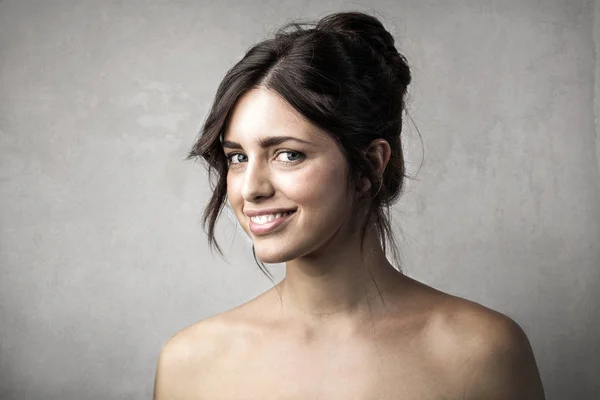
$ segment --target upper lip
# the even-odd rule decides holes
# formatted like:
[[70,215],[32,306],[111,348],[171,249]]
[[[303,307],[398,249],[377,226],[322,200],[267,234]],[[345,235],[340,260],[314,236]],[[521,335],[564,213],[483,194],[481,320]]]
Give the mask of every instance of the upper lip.
[[243,212],[249,217],[253,217],[257,216],[268,215],[287,212],[291,211],[295,211],[295,209],[273,208],[275,209],[255,210],[247,210]]

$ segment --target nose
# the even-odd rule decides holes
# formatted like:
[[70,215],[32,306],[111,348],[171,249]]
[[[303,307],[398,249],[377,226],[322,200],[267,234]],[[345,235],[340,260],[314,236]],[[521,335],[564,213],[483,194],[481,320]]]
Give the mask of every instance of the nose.
[[272,196],[274,191],[274,188],[271,182],[270,172],[268,167],[259,159],[255,158],[248,162],[244,171],[242,190],[242,196],[247,202],[252,202],[262,198],[266,198]]

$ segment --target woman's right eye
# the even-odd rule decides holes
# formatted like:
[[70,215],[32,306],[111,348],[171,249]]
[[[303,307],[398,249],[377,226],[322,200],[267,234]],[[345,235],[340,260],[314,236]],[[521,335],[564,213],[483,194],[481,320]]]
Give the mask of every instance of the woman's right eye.
[[230,164],[236,164],[247,161],[243,159],[244,155],[239,153],[232,153],[226,156],[229,163]]

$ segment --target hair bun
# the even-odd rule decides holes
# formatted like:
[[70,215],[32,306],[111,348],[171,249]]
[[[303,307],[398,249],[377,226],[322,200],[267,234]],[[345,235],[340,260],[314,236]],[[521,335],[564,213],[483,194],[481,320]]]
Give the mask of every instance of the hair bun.
[[354,35],[359,37],[369,44],[374,51],[380,54],[395,71],[396,75],[406,87],[411,81],[410,71],[406,60],[404,56],[400,54],[396,48],[394,38],[378,19],[365,13],[355,12],[344,12],[329,15],[321,19],[316,26],[317,30],[336,32]]

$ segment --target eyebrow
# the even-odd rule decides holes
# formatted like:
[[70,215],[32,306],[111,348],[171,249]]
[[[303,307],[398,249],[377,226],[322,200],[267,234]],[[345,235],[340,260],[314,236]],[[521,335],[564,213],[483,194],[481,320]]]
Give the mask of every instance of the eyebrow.
[[[270,136],[268,137],[260,138],[256,141],[261,148],[266,148],[277,145],[287,141],[295,141],[304,144],[311,144],[310,142],[297,138],[289,136]],[[222,141],[222,148],[241,149],[243,148],[239,143],[231,141]]]

